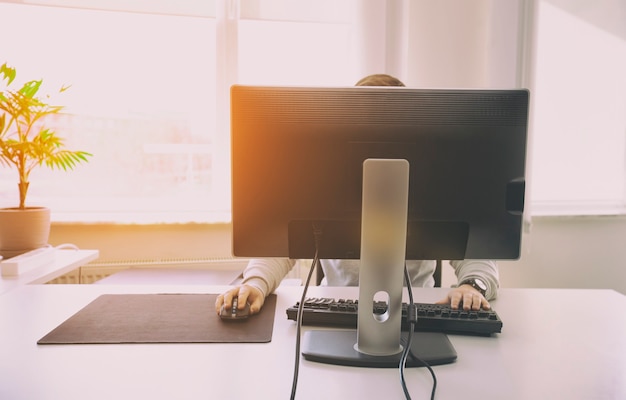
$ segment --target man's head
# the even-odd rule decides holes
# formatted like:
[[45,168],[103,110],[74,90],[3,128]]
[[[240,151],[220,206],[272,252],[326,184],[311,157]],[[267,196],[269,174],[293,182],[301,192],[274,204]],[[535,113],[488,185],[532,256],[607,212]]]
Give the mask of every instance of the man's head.
[[358,81],[355,86],[405,86],[403,82],[394,77],[390,75],[384,74],[374,74],[365,77]]

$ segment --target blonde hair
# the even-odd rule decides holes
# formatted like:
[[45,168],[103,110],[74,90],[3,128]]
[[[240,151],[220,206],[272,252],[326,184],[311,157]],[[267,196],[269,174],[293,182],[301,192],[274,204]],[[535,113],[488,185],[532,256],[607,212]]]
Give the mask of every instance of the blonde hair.
[[405,86],[403,82],[396,78],[390,75],[384,74],[373,74],[363,78],[357,82],[355,86]]

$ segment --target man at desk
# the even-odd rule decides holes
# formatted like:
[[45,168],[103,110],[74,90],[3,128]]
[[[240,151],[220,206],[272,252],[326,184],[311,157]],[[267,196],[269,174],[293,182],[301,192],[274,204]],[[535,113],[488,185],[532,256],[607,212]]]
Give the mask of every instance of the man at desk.
[[[464,309],[490,309],[489,301],[496,298],[499,285],[499,277],[497,265],[494,261],[484,260],[459,260],[449,262],[454,269],[459,284],[452,288],[445,298],[437,303],[450,303],[452,308],[458,308],[461,304]],[[216,300],[216,310],[219,314],[222,304],[230,309],[233,297],[238,297],[239,308],[245,307],[246,302],[250,304],[250,314],[259,312],[264,303],[266,296],[272,293],[297,262],[296,260],[286,259],[253,259],[249,263],[243,273],[243,281],[241,285],[233,288],[218,296]],[[321,264],[324,274],[323,285],[334,286],[357,286],[359,279],[359,260],[321,260]],[[431,260],[409,260],[406,264],[414,287],[434,287],[434,282],[433,274],[436,267],[436,262]],[[401,81],[394,77],[383,74],[375,74],[366,77],[357,82],[356,86],[405,86]]]

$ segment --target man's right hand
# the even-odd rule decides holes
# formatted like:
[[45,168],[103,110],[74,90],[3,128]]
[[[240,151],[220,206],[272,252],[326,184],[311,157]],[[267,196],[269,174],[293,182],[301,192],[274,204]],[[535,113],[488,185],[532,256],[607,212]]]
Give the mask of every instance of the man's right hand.
[[215,308],[218,315],[223,304],[227,308],[232,307],[232,300],[234,297],[238,297],[238,308],[243,309],[247,302],[250,306],[250,314],[255,314],[260,311],[264,303],[265,298],[262,293],[258,288],[243,284],[245,285],[236,286],[217,296],[215,304]]

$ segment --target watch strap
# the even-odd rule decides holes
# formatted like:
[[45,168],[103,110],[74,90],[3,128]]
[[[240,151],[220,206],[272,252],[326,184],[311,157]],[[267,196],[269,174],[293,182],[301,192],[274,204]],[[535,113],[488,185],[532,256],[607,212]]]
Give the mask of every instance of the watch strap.
[[465,285],[469,285],[471,286],[478,291],[484,296],[486,295],[486,285],[484,281],[480,280],[477,278],[467,278],[460,282],[458,286]]

